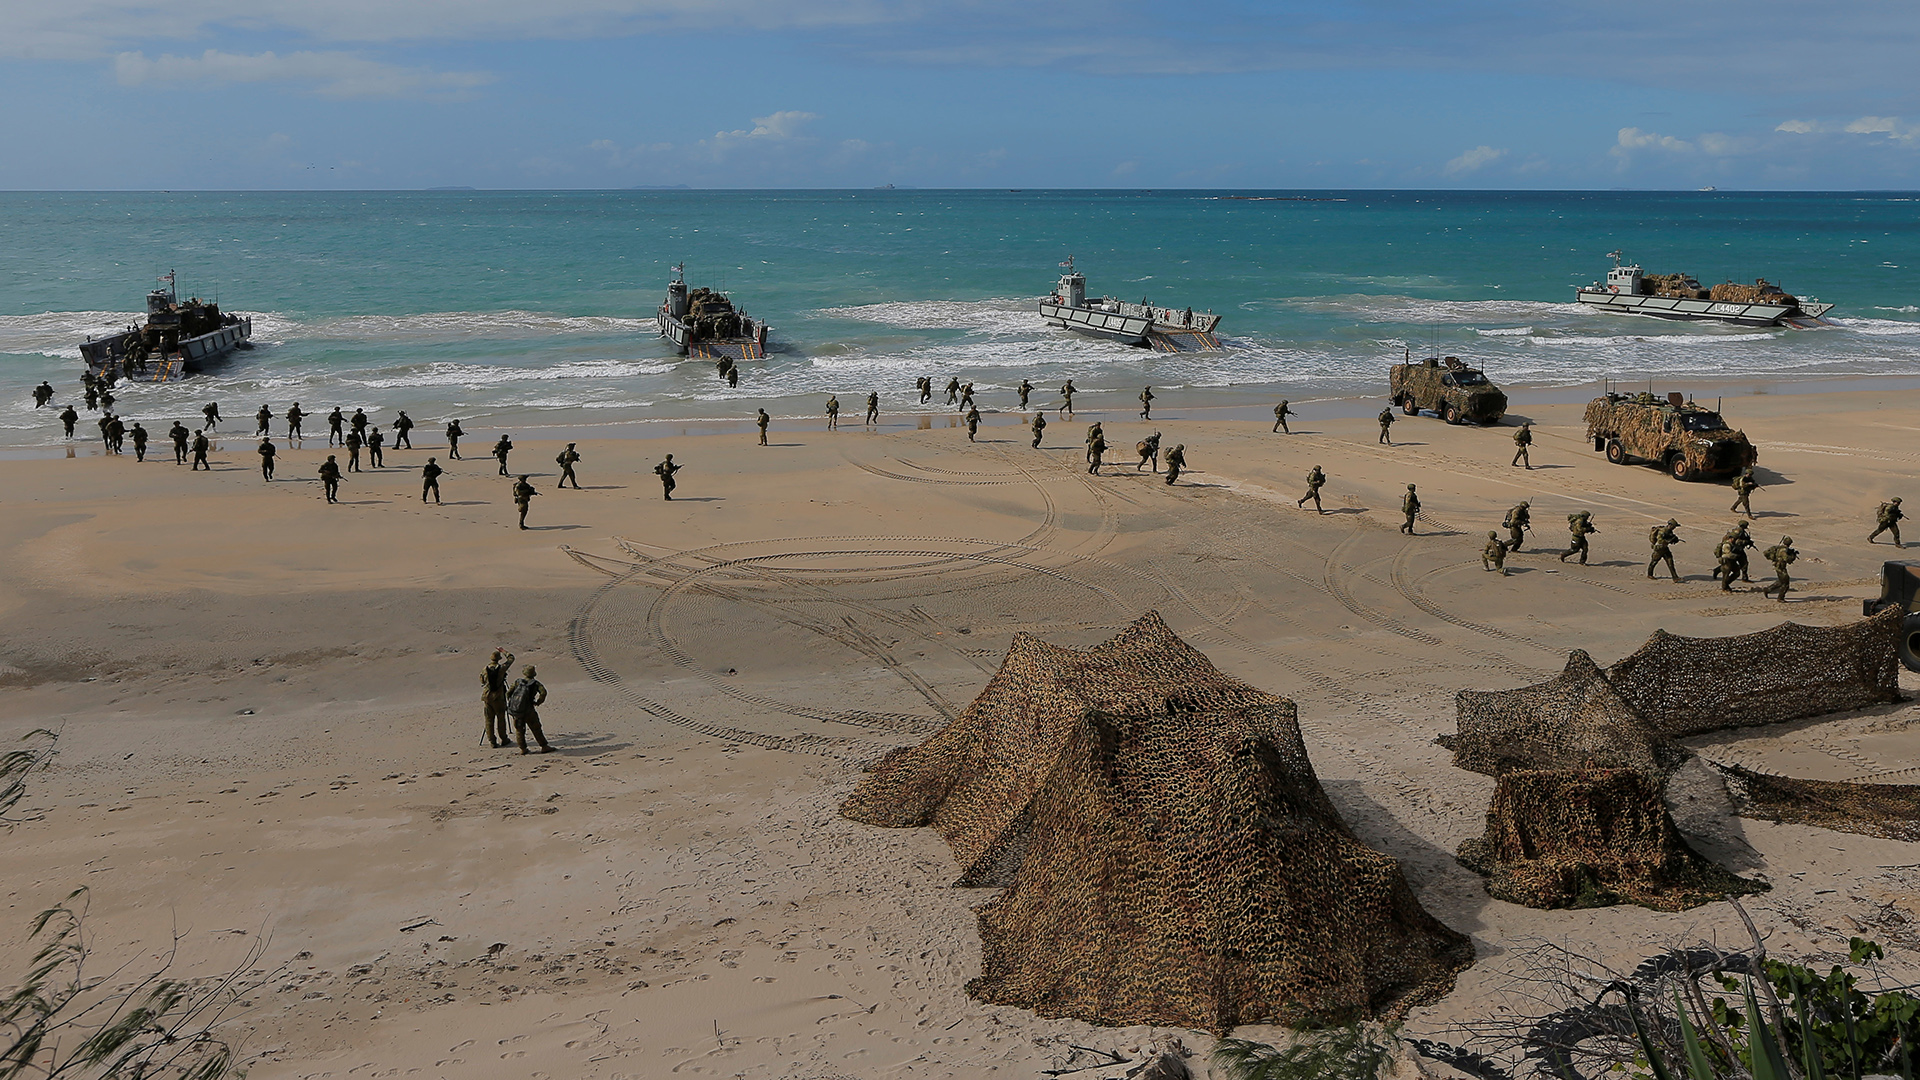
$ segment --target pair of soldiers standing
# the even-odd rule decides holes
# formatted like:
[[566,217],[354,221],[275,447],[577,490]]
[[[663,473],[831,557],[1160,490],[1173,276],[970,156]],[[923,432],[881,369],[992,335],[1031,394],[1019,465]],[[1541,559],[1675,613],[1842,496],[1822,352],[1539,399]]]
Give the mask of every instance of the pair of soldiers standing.
[[546,688],[537,680],[535,666],[529,665],[523,668],[521,678],[509,684],[514,655],[497,648],[481,676],[484,736],[489,746],[496,748],[510,746],[507,722],[511,721],[521,755],[528,754],[527,735],[530,729],[543,754],[554,749],[546,740],[537,709],[547,698]]

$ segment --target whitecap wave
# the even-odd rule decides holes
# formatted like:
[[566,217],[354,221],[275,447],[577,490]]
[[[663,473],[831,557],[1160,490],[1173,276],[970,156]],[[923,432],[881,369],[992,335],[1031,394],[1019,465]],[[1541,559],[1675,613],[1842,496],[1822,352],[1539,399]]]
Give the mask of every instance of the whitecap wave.
[[958,330],[982,334],[1015,334],[1034,331],[1041,326],[1035,301],[1000,298],[980,301],[903,301],[821,309],[815,315],[921,330]]

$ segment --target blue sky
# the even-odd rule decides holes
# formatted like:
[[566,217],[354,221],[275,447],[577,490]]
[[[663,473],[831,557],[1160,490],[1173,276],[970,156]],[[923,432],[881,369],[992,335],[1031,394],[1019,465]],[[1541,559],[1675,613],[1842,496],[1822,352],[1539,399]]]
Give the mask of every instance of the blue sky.
[[1830,5],[1764,0],[1597,4],[1352,0],[1308,4],[1199,0],[1182,5],[1078,0],[795,0],[0,0],[0,189],[558,187],[1007,187],[1920,188],[1920,7],[1909,0],[1856,0]]

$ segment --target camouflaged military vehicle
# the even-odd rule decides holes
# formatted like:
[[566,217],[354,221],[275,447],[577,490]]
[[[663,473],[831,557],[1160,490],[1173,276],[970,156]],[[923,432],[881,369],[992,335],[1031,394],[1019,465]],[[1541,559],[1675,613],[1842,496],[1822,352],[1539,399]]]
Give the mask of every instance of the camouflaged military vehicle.
[[1584,412],[1594,450],[1603,451],[1609,461],[1619,465],[1640,459],[1660,466],[1677,480],[1688,481],[1728,475],[1755,463],[1758,453],[1742,432],[1730,429],[1717,411],[1686,401],[1680,393],[1670,393],[1664,400],[1644,391],[1636,395],[1610,393],[1591,401]]
[[1496,423],[1504,414],[1507,403],[1506,395],[1486,378],[1484,373],[1465,364],[1455,356],[1392,365],[1390,376],[1390,399],[1409,416],[1416,416],[1425,409],[1451,424],[1471,423],[1483,425]]

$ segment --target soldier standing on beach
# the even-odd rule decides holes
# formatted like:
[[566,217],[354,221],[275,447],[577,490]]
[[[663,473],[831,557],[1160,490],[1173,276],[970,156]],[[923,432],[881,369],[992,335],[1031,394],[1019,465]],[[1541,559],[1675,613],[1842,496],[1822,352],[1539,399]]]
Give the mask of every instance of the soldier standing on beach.
[[496,648],[481,675],[484,736],[489,746],[496,748],[511,746],[511,740],[508,726],[507,699],[514,655]]
[[879,400],[877,392],[870,392],[867,398],[866,405],[865,424],[869,427],[877,427],[879,420]]
[[839,410],[839,404],[835,395],[830,395],[829,400],[826,406],[827,426],[828,431],[837,430],[837,421]]
[[498,475],[505,476],[511,475],[508,471],[508,455],[514,447],[509,435],[503,435],[492,448],[492,455],[498,460]]
[[363,443],[361,435],[356,431],[351,431],[345,436],[344,443],[349,455],[348,471],[362,471],[360,461],[360,454]]
[[1526,469],[1531,470],[1529,451],[1533,438],[1530,422],[1524,424],[1513,434],[1513,440],[1516,446],[1516,452],[1510,465],[1525,465]]
[[324,501],[330,504],[337,503],[338,488],[341,477],[341,471],[334,455],[330,454],[318,470],[318,474],[323,483]]
[[1091,431],[1087,447],[1088,473],[1097,475],[1102,464],[1104,453],[1107,447],[1106,442],[1097,425]]
[[1483,570],[1497,570],[1503,576],[1510,576],[1504,565],[1506,546],[1499,538],[1497,531],[1489,531],[1482,553]]
[[256,450],[260,457],[263,479],[267,481],[273,480],[276,453],[277,449],[269,438],[263,438]]
[[209,442],[205,435],[203,430],[195,430],[192,445],[192,462],[189,471],[198,471],[204,469],[211,471],[207,458]]
[[543,754],[552,752],[553,748],[546,742],[537,709],[547,698],[546,688],[537,680],[535,668],[530,665],[524,668],[522,677],[508,691],[508,710],[512,716],[520,753],[527,754],[526,735],[530,728]]
[[133,442],[137,462],[143,462],[149,438],[149,434],[137,420],[133,425],[130,434]]
[[1031,422],[1032,436],[1032,447],[1038,449],[1041,445],[1044,429],[1047,423],[1042,412],[1036,412]]
[[329,429],[328,446],[332,447],[338,441],[344,445],[343,428],[345,420],[340,408],[336,405],[326,417]]
[[202,409],[205,420],[205,425],[203,429],[209,431],[216,430],[220,417],[217,402],[210,402]]
[[369,464],[376,468],[384,468],[383,455],[384,434],[380,428],[376,427],[368,432],[366,445],[368,452]]
[[1678,520],[1670,518],[1665,525],[1655,525],[1649,529],[1649,538],[1652,554],[1647,570],[1647,576],[1651,581],[1655,576],[1655,569],[1662,560],[1666,563],[1672,581],[1678,583],[1681,579],[1676,570],[1670,546],[1675,543],[1684,542],[1677,536]]
[[655,466],[654,472],[660,477],[663,484],[663,498],[668,501],[672,501],[672,493],[678,485],[674,475],[683,467],[674,463],[672,454],[667,454],[663,462]]
[[583,458],[577,451],[575,443],[568,443],[566,448],[557,455],[556,463],[560,465],[562,472],[557,488],[564,488],[568,480],[572,480],[574,488],[579,491],[580,487],[573,465]]
[[1749,519],[1754,517],[1750,502],[1750,494],[1760,487],[1753,475],[1753,467],[1749,464],[1736,476],[1731,485],[1736,495],[1735,500],[1729,512],[1744,512]]
[[1027,409],[1029,405],[1029,396],[1034,388],[1028,379],[1023,378],[1018,389],[1019,399],[1019,407],[1023,410]]
[[422,494],[423,506],[430,491],[436,505],[441,505],[441,495],[439,483],[439,478],[445,470],[438,465],[436,458],[430,457],[422,468],[423,487]]
[[349,426],[352,431],[360,435],[363,445],[366,441],[366,430],[370,422],[363,409],[357,408],[349,419]]
[[525,520],[529,509],[531,499],[539,493],[530,483],[527,475],[521,475],[511,489],[512,498],[518,510],[518,521],[519,529],[526,530]]
[[188,441],[190,433],[177,419],[169,430],[168,434],[174,449],[177,464],[183,464],[187,462]]
[[269,435],[269,425],[274,416],[269,407],[264,403],[256,414],[257,429],[256,434],[264,437]]
[[1166,454],[1167,468],[1164,481],[1168,486],[1173,485],[1186,465],[1184,454],[1184,444],[1178,444]]
[[290,442],[297,440],[303,440],[303,433],[301,429],[302,421],[307,414],[301,410],[298,402],[294,402],[283,416],[288,426],[288,437]]
[[1287,423],[1287,417],[1293,414],[1288,399],[1282,399],[1274,408],[1275,421],[1272,431],[1290,434],[1290,429]]
[[1776,589],[1779,593],[1778,600],[1783,603],[1790,588],[1789,565],[1797,559],[1798,553],[1792,546],[1793,542],[1791,536],[1783,536],[1779,544],[1769,548],[1764,552],[1764,556],[1773,564],[1777,578],[1760,592],[1764,596],[1771,595]]
[[1589,543],[1586,536],[1599,532],[1591,523],[1591,511],[1581,511],[1568,515],[1570,538],[1570,547],[1559,555],[1559,560],[1563,562],[1570,556],[1578,554],[1580,565],[1586,565],[1589,552]]
[[1523,544],[1525,532],[1530,529],[1530,501],[1524,501],[1510,509],[1503,523],[1510,533],[1506,548],[1511,552],[1518,552]]
[[396,419],[391,426],[395,432],[394,447],[397,449],[403,447],[411,449],[410,432],[414,423],[404,410],[399,410]]
[[1406,491],[1401,508],[1404,518],[1400,531],[1408,535],[1415,535],[1414,526],[1421,508],[1421,504],[1416,492],[1416,485],[1410,482],[1406,487]]
[[1320,465],[1316,464],[1310,470],[1306,477],[1307,491],[1296,503],[1297,507],[1303,508],[1305,501],[1312,500],[1316,505],[1316,512],[1324,514],[1324,509],[1321,503],[1320,490],[1326,482],[1326,477]]
[[1901,506],[1901,497],[1895,496],[1880,505],[1877,511],[1877,528],[1869,535],[1868,542],[1873,544],[1882,532],[1891,532],[1893,545],[1897,548],[1903,547],[1899,531],[1899,523],[1904,516]]
[[1141,419],[1149,420],[1153,400],[1155,399],[1150,386],[1143,388],[1139,398],[1142,404]]
[[768,430],[770,422],[770,416],[763,407],[757,410],[757,417],[756,421],[759,434],[759,446],[768,446]]
[[79,415],[77,411],[69,403],[58,416],[63,425],[65,437],[71,440],[74,436],[75,428]]
[[1075,391],[1074,382],[1070,379],[1065,382],[1061,390],[1062,398],[1062,404],[1059,411],[1060,415],[1071,418],[1073,414],[1072,398]]
[[465,433],[461,426],[460,421],[456,418],[448,422],[445,432],[449,448],[449,456],[451,460],[461,460],[458,443]]
[[1390,429],[1395,420],[1390,406],[1382,410],[1378,417],[1380,428],[1378,442],[1392,447],[1390,435]]
[[975,442],[981,417],[977,407],[970,407],[965,417],[969,442]]

